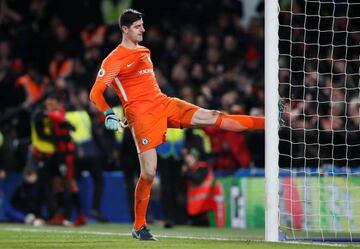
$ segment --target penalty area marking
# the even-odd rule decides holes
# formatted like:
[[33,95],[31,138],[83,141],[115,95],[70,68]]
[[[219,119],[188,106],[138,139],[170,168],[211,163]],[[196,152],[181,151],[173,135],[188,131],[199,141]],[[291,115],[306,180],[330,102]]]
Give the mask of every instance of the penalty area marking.
[[[345,244],[331,243],[325,243],[313,242],[315,243],[307,242],[300,242],[296,241],[296,242],[291,241],[279,242],[268,242],[261,240],[251,240],[239,239],[225,238],[211,237],[213,238],[205,237],[201,237],[168,235],[158,235],[154,234],[156,237],[161,238],[185,239],[201,240],[222,241],[231,241],[246,242],[251,243],[249,242],[264,243],[284,243],[289,244],[312,245],[322,246],[339,247],[360,247],[360,245],[349,244],[349,245]],[[71,231],[51,229],[47,230],[42,228],[38,229],[24,228],[4,227],[6,228],[0,228],[0,230],[8,231],[21,232],[29,232],[50,233],[73,234],[93,235],[108,236],[131,236],[131,233],[118,233],[112,232],[90,231],[77,231],[71,230]]]

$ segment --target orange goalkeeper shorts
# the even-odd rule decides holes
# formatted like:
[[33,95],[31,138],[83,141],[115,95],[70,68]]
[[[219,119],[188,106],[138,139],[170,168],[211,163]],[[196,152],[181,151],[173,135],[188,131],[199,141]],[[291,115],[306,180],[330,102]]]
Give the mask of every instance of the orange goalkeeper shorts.
[[156,147],[166,141],[166,134],[167,128],[187,128],[191,126],[191,120],[194,114],[199,108],[199,107],[177,98],[168,97],[165,101],[147,112],[132,118],[132,120],[128,120],[134,138],[138,153],[140,153]]

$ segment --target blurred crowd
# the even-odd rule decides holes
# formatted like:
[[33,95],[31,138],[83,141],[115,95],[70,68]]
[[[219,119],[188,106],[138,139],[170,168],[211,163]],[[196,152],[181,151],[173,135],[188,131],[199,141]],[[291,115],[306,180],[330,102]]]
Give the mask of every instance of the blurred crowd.
[[280,164],[284,167],[301,167],[310,166],[317,167],[327,164],[342,166],[360,166],[360,147],[359,143],[360,135],[360,111],[359,87],[360,73],[360,22],[359,18],[360,6],[357,1],[344,1],[340,0],[321,2],[292,1],[292,6],[289,1],[283,0],[281,7],[279,35],[280,40],[279,47],[279,63],[280,69],[279,73],[281,106],[280,154]]
[[[104,129],[104,117],[89,101],[88,95],[94,81],[101,62],[107,54],[121,42],[121,33],[118,26],[118,17],[125,8],[132,7],[144,13],[145,31],[144,45],[150,49],[157,79],[162,91],[170,96],[175,96],[208,109],[215,109],[234,114],[264,115],[264,34],[263,3],[259,2],[252,17],[244,24],[243,16],[244,8],[242,1],[229,0],[215,1],[194,1],[186,0],[165,2],[105,0],[63,1],[59,0],[32,0],[28,1],[0,0],[0,178],[4,178],[7,172],[24,170],[24,182],[39,180],[39,184],[51,184],[53,193],[45,196],[48,206],[50,223],[63,223],[72,207],[65,206],[70,197],[78,215],[74,223],[85,224],[81,206],[78,202],[78,189],[76,180],[84,169],[89,171],[94,180],[95,186],[92,215],[100,221],[105,221],[99,210],[103,185],[102,170],[123,170],[127,186],[129,208],[133,205],[132,195],[134,180],[138,175],[138,165],[136,151],[129,130],[113,133]],[[171,226],[178,214],[174,195],[178,196],[178,184],[184,177],[189,181],[201,182],[211,171],[202,170],[196,175],[197,161],[209,168],[231,173],[240,168],[264,167],[264,132],[235,133],[211,128],[191,131],[181,130],[168,132],[168,142],[159,148],[159,165],[165,214],[169,217],[167,226]],[[118,115],[123,115],[119,99],[109,90],[105,96]],[[180,196],[179,202],[184,203]]]
[[[0,121],[3,140],[1,159],[1,167],[11,170],[23,168],[27,159],[28,148],[31,143],[30,134],[30,114],[49,92],[55,92],[68,110],[79,109],[86,110],[95,124],[103,153],[107,154],[104,167],[109,169],[116,168],[121,161],[114,157],[119,153],[107,153],[112,150],[106,140],[108,136],[103,136],[102,117],[89,102],[87,95],[93,83],[101,61],[122,39],[115,17],[115,23],[111,23],[105,10],[104,1],[79,1],[75,2],[35,0],[23,2],[1,0],[0,29],[1,34],[0,47]],[[188,0],[162,6],[169,9],[168,12],[155,10],[146,12],[147,4],[134,1],[133,5],[145,13],[144,19],[146,27],[145,39],[143,45],[150,48],[158,82],[163,92],[171,96],[176,96],[205,108],[219,109],[229,113],[248,113],[254,115],[264,115],[263,42],[263,27],[262,10],[260,5],[257,17],[253,17],[245,27],[241,26],[242,6],[240,1],[224,1],[191,4]],[[223,139],[222,143],[214,141],[216,153],[220,154],[229,149],[238,147],[235,152],[229,152],[229,156],[233,156],[233,166],[229,166],[230,170],[251,165],[263,167],[263,150],[261,133],[250,139],[243,134],[239,134],[237,140],[230,135],[218,134],[219,139]],[[115,96],[108,94],[109,101],[114,105],[120,104]],[[239,148],[245,154],[242,159],[238,159]],[[222,168],[220,163],[217,168]]]

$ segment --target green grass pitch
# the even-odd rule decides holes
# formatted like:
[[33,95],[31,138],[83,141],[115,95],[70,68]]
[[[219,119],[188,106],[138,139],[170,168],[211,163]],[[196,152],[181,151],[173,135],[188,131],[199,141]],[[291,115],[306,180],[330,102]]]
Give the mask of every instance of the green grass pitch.
[[264,230],[258,230],[202,228],[179,226],[171,229],[165,229],[158,225],[150,225],[152,233],[160,240],[155,242],[149,241],[140,241],[133,239],[130,235],[131,226],[118,224],[90,224],[79,228],[75,228],[55,226],[47,226],[36,228],[20,224],[0,223],[0,249],[35,249],[49,248],[53,249],[57,248],[66,249],[70,248],[101,249],[110,249],[114,248],[125,249],[132,248],[136,249],[143,248],[187,248],[185,249],[238,248],[270,249],[275,248],[302,248],[306,249],[319,248],[360,248],[360,243],[276,243],[264,242]]

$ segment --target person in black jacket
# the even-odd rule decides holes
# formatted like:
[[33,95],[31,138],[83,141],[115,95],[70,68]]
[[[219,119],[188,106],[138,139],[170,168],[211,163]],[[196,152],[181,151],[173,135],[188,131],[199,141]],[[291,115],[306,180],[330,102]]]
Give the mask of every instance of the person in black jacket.
[[38,175],[35,169],[25,168],[23,175],[23,180],[20,184],[15,190],[12,196],[11,201],[11,205],[5,208],[7,217],[12,221],[18,222],[22,222],[36,226],[43,225],[44,223],[44,218],[42,213],[42,209],[47,206],[47,201],[40,183],[38,180]]
[[132,139],[132,134],[130,129],[124,129],[124,134],[121,149],[121,165],[123,170],[125,183],[126,185],[127,197],[128,205],[131,217],[134,219],[134,197],[135,181],[139,175],[140,169],[140,165],[138,160],[138,156],[133,138]]

